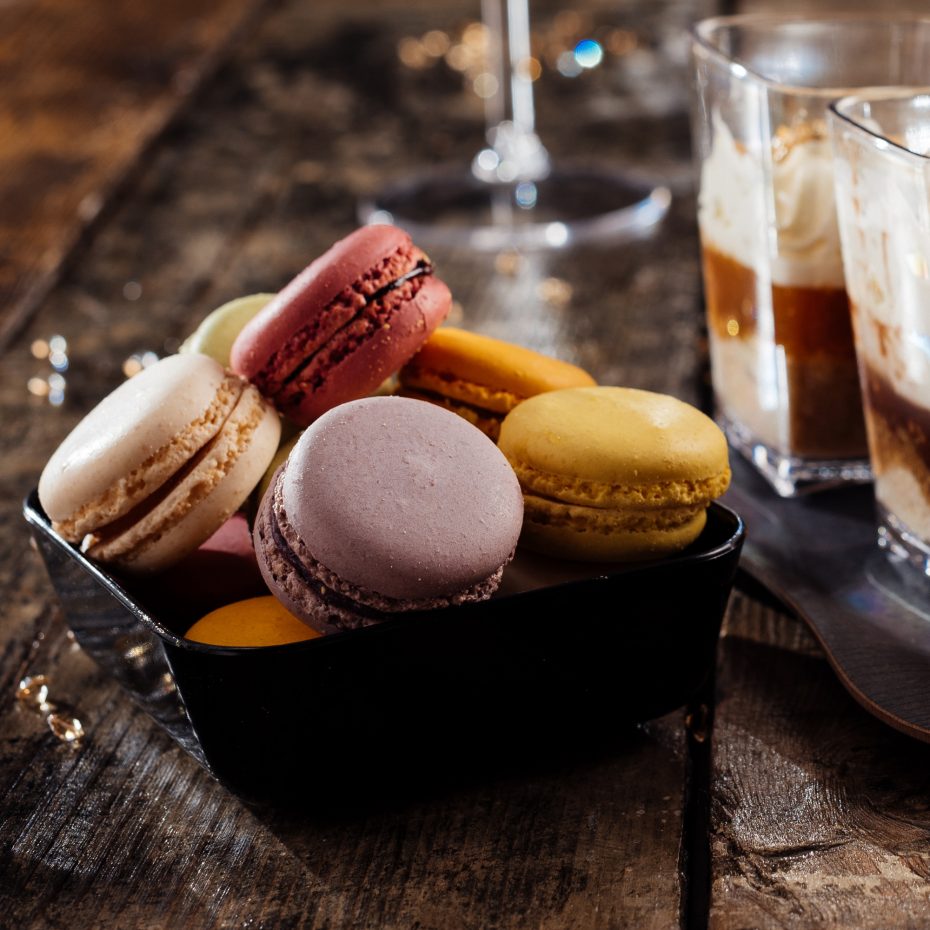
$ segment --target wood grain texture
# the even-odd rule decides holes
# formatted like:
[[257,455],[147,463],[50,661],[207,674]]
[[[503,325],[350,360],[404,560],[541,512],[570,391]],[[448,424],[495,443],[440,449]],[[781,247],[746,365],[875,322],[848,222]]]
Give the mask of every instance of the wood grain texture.
[[[688,761],[681,713],[636,731],[616,733],[608,753],[436,788],[435,795],[339,811],[312,797],[304,811],[252,810],[227,793],[177,748],[68,642],[52,592],[19,515],[19,504],[58,441],[88,408],[123,379],[122,362],[134,351],[169,352],[215,305],[237,294],[277,288],[354,224],[355,198],[380,180],[456,154],[466,161],[481,142],[481,105],[454,72],[406,70],[395,57],[398,39],[436,27],[458,30],[477,10],[464,2],[437,10],[429,3],[285,3],[243,42],[190,109],[170,128],[83,251],[6,352],[0,376],[0,488],[0,577],[7,606],[0,641],[0,911],[16,927],[329,927],[516,928],[679,927],[683,892],[682,840]],[[645,1],[623,11],[620,22],[644,31],[644,46],[660,50],[620,79],[625,107],[611,111],[609,85],[597,91],[607,116],[589,111],[590,87],[547,79],[558,98],[541,109],[541,126],[563,150],[578,145],[646,173],[661,165],[683,193],[659,239],[626,249],[527,259],[505,272],[461,252],[434,256],[457,296],[461,321],[581,360],[603,378],[695,397],[700,327],[693,208],[683,181],[690,171],[683,78],[661,105],[643,103],[643,68],[667,70],[663,28],[680,28],[696,6],[670,4],[668,21]],[[41,671],[51,676],[51,699],[72,705],[88,733],[77,748],[56,741],[40,716],[20,706],[13,695],[20,676]],[[28,378],[48,376],[48,363],[29,355],[30,342],[57,333],[68,339],[65,403],[56,409],[24,390]],[[537,11],[541,19],[558,9],[553,3]]]
[[930,864],[929,747],[894,732],[866,714],[831,675],[810,634],[799,621],[739,595],[733,604],[722,644],[713,743],[711,833],[713,879],[709,926],[714,930],[751,927],[858,927],[913,928],[925,926],[930,899]]
[[[837,684],[801,626],[753,596],[734,600],[722,649],[711,757],[704,773],[693,742],[707,731],[696,716],[689,745],[679,713],[637,731],[618,733],[608,752],[436,787],[432,794],[335,810],[316,797],[302,810],[250,809],[217,785],[142,714],[68,640],[49,585],[19,516],[19,504],[55,445],[84,412],[122,379],[121,362],[134,351],[169,352],[209,310],[230,296],[278,287],[352,225],[357,195],[421,165],[470,155],[481,143],[481,105],[449,70],[405,70],[396,59],[397,40],[435,27],[455,30],[476,13],[473,4],[413,2],[292,3],[274,10],[234,53],[192,108],[164,134],[82,254],[4,355],[0,381],[0,580],[6,603],[0,641],[0,924],[27,928],[172,927],[672,928],[702,926],[708,916],[695,857],[709,856],[710,927],[921,927],[927,908],[927,752],[865,716]],[[707,11],[702,4],[643,2],[616,7],[591,3],[594,13],[642,33],[644,51],[606,82],[571,83],[548,75],[541,81],[540,131],[557,154],[578,153],[669,180],[678,194],[672,214],[657,239],[618,249],[498,261],[451,252],[433,255],[456,296],[458,321],[586,364],[601,379],[702,398],[700,302],[680,39],[686,20]],[[71,705],[88,730],[82,745],[71,748],[52,737],[43,718],[16,703],[15,686],[23,673],[49,673],[52,701]],[[28,354],[31,340],[64,334],[71,359],[64,406],[55,408],[24,390],[27,379],[49,374],[48,364]],[[540,2],[533,11],[543,26],[559,6]],[[703,798],[710,806],[710,848],[704,851]]]
[[303,810],[251,810],[218,785],[164,736],[66,639],[59,617],[51,616],[27,665],[50,676],[52,701],[70,698],[88,733],[80,748],[66,746],[53,738],[38,715],[19,706],[3,708],[2,819],[0,826],[0,905],[18,927],[352,927],[677,927],[678,892],[677,857],[669,855],[669,838],[680,834],[683,752],[681,722],[677,715],[640,730],[619,734],[610,754],[437,789],[431,797],[360,803],[357,809],[333,809],[316,798]]
[[4,89],[0,118],[0,344],[5,344],[23,319],[49,291],[65,259],[145,149],[210,70],[230,38],[261,0],[168,0],[154,4],[121,1],[85,4],[58,0],[7,3],[0,7],[0,84]]

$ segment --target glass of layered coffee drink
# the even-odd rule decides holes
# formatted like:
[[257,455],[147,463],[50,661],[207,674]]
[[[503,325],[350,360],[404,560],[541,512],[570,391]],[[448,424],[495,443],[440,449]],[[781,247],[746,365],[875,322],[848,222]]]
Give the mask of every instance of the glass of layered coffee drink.
[[886,91],[848,97],[832,104],[830,118],[836,160],[835,187],[847,286],[851,304],[879,516],[879,543],[930,576],[930,95]]
[[744,454],[782,496],[871,478],[834,196],[832,151],[826,123],[828,102],[854,88],[930,82],[930,20],[848,17],[820,20],[747,15],[706,20],[695,27],[692,46],[695,71],[694,137],[700,171],[698,209],[711,365],[717,415],[732,445]]

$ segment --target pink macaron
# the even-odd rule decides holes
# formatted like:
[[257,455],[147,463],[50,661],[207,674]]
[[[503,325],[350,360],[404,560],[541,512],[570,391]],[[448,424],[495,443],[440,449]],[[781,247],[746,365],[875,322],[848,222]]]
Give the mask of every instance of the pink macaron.
[[523,500],[518,481],[508,461],[487,436],[459,416],[429,403],[401,397],[371,397],[338,406],[314,422],[303,434],[262,500],[254,530],[256,556],[269,589],[291,612],[322,633],[368,626],[408,611],[437,609],[486,599],[498,588],[504,567],[513,555],[522,526]]
[[299,274],[245,326],[231,347],[231,369],[253,383],[284,415],[304,426],[338,404],[370,394],[409,359],[448,314],[452,297],[446,285],[434,276],[431,262],[404,231],[390,225],[362,227],[337,243]]

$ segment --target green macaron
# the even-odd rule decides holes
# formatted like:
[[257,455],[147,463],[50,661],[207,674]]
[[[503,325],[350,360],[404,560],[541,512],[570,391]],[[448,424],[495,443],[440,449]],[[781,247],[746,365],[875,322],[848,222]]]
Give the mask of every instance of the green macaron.
[[275,295],[262,293],[236,298],[222,305],[209,314],[179,348],[180,353],[197,353],[207,355],[213,358],[225,367],[230,365],[230,351],[233,343],[242,329]]

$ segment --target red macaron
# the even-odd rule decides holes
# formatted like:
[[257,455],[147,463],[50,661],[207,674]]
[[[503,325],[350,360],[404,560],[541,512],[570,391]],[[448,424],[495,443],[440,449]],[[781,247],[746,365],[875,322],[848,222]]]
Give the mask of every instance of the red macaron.
[[256,385],[278,410],[300,425],[306,425],[336,405],[370,394],[413,355],[448,314],[452,299],[448,287],[434,275],[430,260],[399,227],[378,225],[360,228],[330,248],[284,288],[243,329],[233,344],[230,361],[233,370]]

